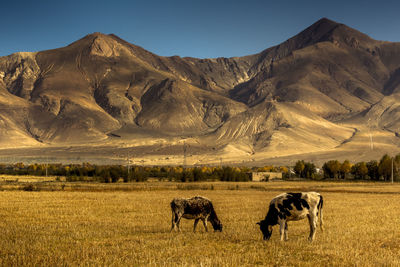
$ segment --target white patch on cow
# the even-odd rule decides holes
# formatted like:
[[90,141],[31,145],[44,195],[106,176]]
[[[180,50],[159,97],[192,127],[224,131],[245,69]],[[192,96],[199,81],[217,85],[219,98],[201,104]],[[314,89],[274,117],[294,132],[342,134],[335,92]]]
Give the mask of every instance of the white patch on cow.
[[[320,225],[322,231],[323,229],[322,202],[323,204],[322,196],[316,192],[302,192],[300,198],[297,198],[296,192],[293,196],[292,193],[284,193],[277,196],[270,201],[270,208],[265,219],[259,223],[261,228],[266,226],[269,232],[268,236],[266,238],[264,233],[264,239],[269,239],[270,235],[272,232],[272,226],[276,224],[280,225],[280,240],[283,241],[288,239],[288,221],[296,221],[308,218],[310,226],[310,231],[309,240],[313,242],[318,221],[318,212],[321,220]],[[275,208],[278,213],[271,212],[271,207]],[[298,203],[292,202],[287,200],[295,201],[300,200]],[[290,209],[288,206],[288,201],[290,204]],[[298,204],[297,208],[295,204]]]

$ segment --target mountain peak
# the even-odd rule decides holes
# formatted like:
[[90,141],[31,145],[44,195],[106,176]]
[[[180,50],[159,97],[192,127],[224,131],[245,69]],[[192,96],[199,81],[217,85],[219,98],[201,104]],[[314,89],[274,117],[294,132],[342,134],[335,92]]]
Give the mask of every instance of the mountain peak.
[[341,23],[339,23],[324,17],[319,20],[295,36],[289,39],[276,48],[284,51],[283,55],[287,55],[291,51],[299,49],[322,42],[330,42],[340,47],[364,48],[365,49],[375,45],[377,41],[362,33]]
[[356,48],[362,47],[366,48],[377,41],[364,34],[344,24],[335,22],[335,21],[326,18],[322,18],[316,22],[302,32],[296,36],[302,36],[308,39],[308,44],[311,44],[325,41],[329,41],[334,43],[339,46],[344,45]]
[[72,43],[68,47],[71,49],[77,49],[81,50],[84,49],[88,49],[90,55],[94,55],[107,57],[118,56],[120,53],[121,46],[112,34],[106,34],[99,32],[95,32],[90,34],[89,34],[78,40]]
[[89,34],[88,34],[84,37],[83,38],[83,39],[88,38],[88,39],[101,38],[109,38],[110,35],[109,34],[105,34],[100,32],[94,32]]
[[340,24],[332,20],[326,18],[322,18],[304,30],[294,37],[292,38],[296,39],[296,42],[300,42],[303,44],[300,46],[305,46],[313,44],[319,42],[323,41],[327,41],[332,34],[334,33],[335,29],[346,25]]
[[88,46],[89,45],[97,38],[105,39],[109,36],[107,35],[99,32],[96,32],[85,35],[84,37],[83,37],[69,44],[68,47],[84,46]]
[[315,22],[312,26],[315,25],[328,25],[333,26],[342,25],[342,24],[332,20],[325,17],[322,18]]
[[265,60],[269,62],[271,59],[276,60],[284,57],[288,55],[293,51],[304,48],[308,46],[313,45],[319,42],[328,41],[333,41],[333,37],[332,39],[331,36],[336,29],[342,26],[346,26],[324,17],[322,18],[296,35],[282,43],[274,47],[269,48],[261,52],[261,60]]

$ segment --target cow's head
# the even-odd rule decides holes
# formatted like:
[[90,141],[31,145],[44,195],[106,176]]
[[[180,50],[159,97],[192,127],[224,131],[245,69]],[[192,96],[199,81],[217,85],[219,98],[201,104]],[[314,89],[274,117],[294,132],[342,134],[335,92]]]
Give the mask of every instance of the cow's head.
[[262,220],[262,221],[256,223],[260,226],[260,230],[262,231],[263,235],[263,239],[265,240],[269,240],[272,234],[272,225],[268,224],[266,220]]
[[223,225],[222,224],[220,221],[214,221],[216,222],[212,222],[212,225],[214,229],[214,231],[218,231],[222,232]]

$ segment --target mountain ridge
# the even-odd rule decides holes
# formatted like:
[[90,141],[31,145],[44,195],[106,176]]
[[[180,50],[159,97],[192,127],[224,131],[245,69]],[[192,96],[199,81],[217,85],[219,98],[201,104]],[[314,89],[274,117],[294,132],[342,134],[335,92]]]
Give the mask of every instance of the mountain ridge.
[[[122,149],[121,144],[127,144],[145,160],[156,161],[153,156],[171,151],[167,158],[178,158],[181,140],[188,140],[193,150],[194,164],[223,157],[235,161],[253,161],[267,158],[315,153],[345,149],[359,151],[352,146],[353,142],[365,134],[365,117],[376,113],[376,130],[389,135],[400,131],[396,118],[400,111],[390,98],[395,99],[400,89],[400,44],[373,40],[368,36],[343,24],[323,18],[285,42],[252,55],[241,57],[202,59],[175,56],[169,57],[159,56],[126,41],[113,34],[91,33],[65,47],[45,51],[17,53],[0,58],[0,144],[3,148],[38,147],[101,145]],[[390,138],[382,142],[382,147],[394,149],[398,141]],[[144,139],[148,140],[148,153],[139,149],[135,144],[142,143]],[[390,110],[390,116],[384,112],[367,112],[371,110]],[[17,111],[22,106],[26,114]]]

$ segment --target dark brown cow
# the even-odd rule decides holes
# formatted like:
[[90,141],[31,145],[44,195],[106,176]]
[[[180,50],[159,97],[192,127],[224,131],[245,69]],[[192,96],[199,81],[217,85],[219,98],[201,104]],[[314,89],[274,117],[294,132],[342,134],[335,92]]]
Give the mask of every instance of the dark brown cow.
[[202,220],[204,226],[206,231],[208,231],[207,226],[207,221],[210,221],[215,231],[222,231],[222,225],[217,216],[213,207],[212,203],[209,199],[200,196],[196,196],[192,198],[174,198],[170,204],[171,205],[172,217],[172,224],[171,231],[177,227],[180,232],[180,222],[181,218],[190,219],[194,219],[194,226],[193,231],[195,232],[198,221]]

